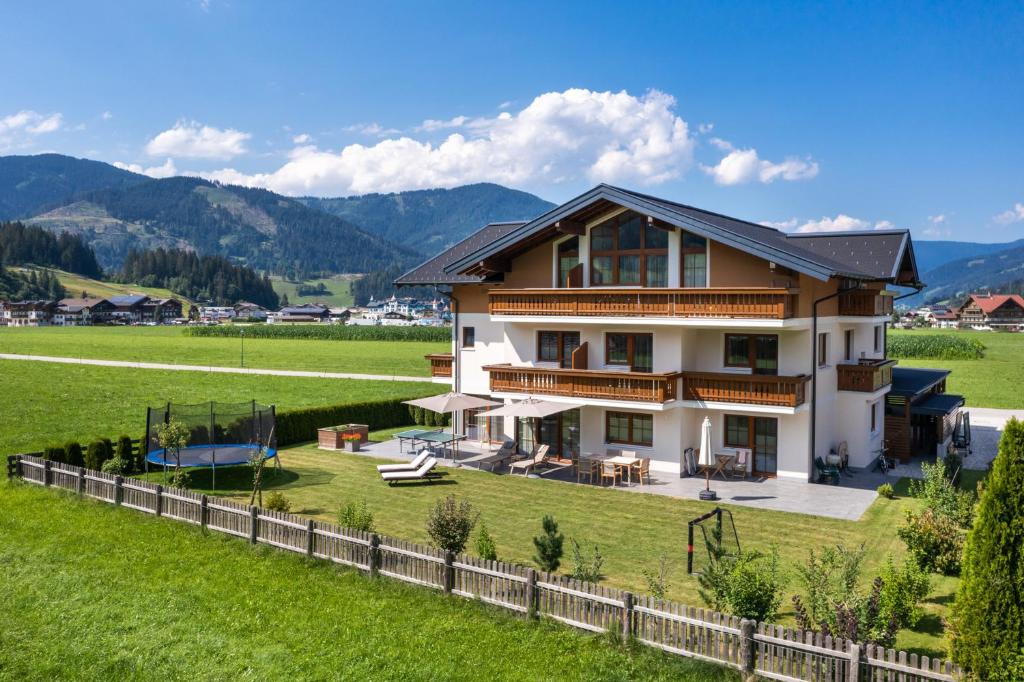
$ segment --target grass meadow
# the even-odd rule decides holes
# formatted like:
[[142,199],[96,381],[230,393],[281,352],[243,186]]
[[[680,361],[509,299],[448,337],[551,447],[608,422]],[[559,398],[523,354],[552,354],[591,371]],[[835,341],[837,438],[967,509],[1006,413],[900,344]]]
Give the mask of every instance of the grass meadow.
[[331,293],[327,295],[298,296],[297,289],[300,283],[285,280],[278,276],[271,276],[271,282],[274,290],[279,296],[286,295],[290,304],[312,303],[317,302],[339,307],[345,307],[353,305],[353,297],[351,291],[352,275],[338,275],[328,278],[307,280],[301,283],[314,287],[321,283]]
[[910,335],[948,335],[980,341],[986,348],[984,357],[976,360],[899,359],[899,366],[940,368],[952,370],[947,385],[947,392],[965,395],[967,407],[981,407],[1011,409],[1024,409],[1024,400],[1019,389],[1024,383],[1024,333],[982,332],[962,330],[916,329],[912,330],[889,330],[891,336]]
[[[657,570],[661,556],[670,558],[668,598],[702,607],[695,579],[686,574],[687,522],[709,509],[698,501],[520,477],[500,476],[469,469],[453,469],[438,484],[389,487],[381,481],[375,467],[381,460],[321,450],[311,445],[282,450],[280,457],[282,470],[268,476],[267,490],[280,490],[292,504],[292,512],[332,521],[343,503],[365,500],[381,533],[426,543],[425,521],[429,510],[439,498],[451,493],[474,504],[495,540],[500,559],[533,565],[532,538],[540,532],[542,516],[553,514],[566,538],[562,572],[572,569],[570,537],[587,546],[598,545],[604,561],[605,584],[647,594],[643,570]],[[919,506],[918,500],[901,495],[894,500],[877,499],[860,521],[854,522],[723,504],[733,512],[742,548],[767,550],[776,542],[793,594],[797,588],[796,566],[804,564],[809,550],[840,543],[853,547],[862,544],[870,549],[865,563],[866,585],[876,574],[889,555],[900,560],[906,549],[895,533],[907,510]],[[942,621],[958,580],[933,575],[931,595],[924,607],[926,614],[915,631],[901,632],[898,647],[934,656],[945,654]],[[252,478],[247,467],[218,470],[216,494],[247,500]],[[209,472],[193,471],[193,488],[209,491]],[[782,605],[783,620],[792,623],[791,602],[788,595]],[[151,480],[159,480],[162,474],[150,473]]]
[[738,676],[724,669],[639,647],[632,650],[549,622],[532,622],[481,604],[384,579],[374,580],[359,573],[182,524],[18,483],[0,483],[0,579],[6,587],[0,593],[0,678],[12,680],[47,679],[106,680],[348,679],[355,680],[674,680],[702,682],[738,680]]
[[[231,367],[241,367],[243,346],[239,338],[189,337],[181,327],[43,327],[39,328],[0,328],[0,353],[32,354],[97,359]],[[430,366],[424,354],[449,351],[449,343],[403,341],[384,344],[377,341],[343,341],[246,338],[244,342],[244,366],[250,368],[362,373],[392,376],[430,376]]]
[[6,454],[40,449],[51,443],[62,443],[70,439],[85,441],[97,436],[115,437],[123,432],[140,438],[145,430],[146,407],[168,402],[197,403],[211,400],[241,402],[253,399],[282,409],[397,397],[420,397],[437,393],[439,387],[426,383],[322,379],[99,367],[22,361],[0,360],[0,375],[3,389],[0,393],[0,453]]
[[142,294],[157,298],[176,298],[183,301],[183,313],[187,315],[191,303],[186,298],[167,289],[155,287],[148,287],[95,280],[81,275],[52,268],[40,268],[34,267],[17,267],[12,269],[24,272],[31,270],[48,270],[55,275],[67,291],[69,297],[80,297],[83,291],[90,297],[108,298],[114,296],[132,294]]

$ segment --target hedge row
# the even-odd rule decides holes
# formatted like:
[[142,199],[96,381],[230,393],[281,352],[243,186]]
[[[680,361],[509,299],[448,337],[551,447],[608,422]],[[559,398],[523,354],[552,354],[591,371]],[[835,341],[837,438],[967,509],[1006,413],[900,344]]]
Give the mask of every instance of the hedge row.
[[81,466],[98,471],[102,469],[104,463],[116,456],[124,462],[124,473],[131,473],[142,468],[142,456],[140,452],[133,452],[133,447],[130,436],[121,435],[115,444],[110,438],[97,438],[85,446],[75,441],[71,441],[62,445],[56,444],[48,446],[42,452],[43,459],[75,466]]
[[286,339],[391,341],[446,342],[451,341],[451,329],[446,327],[412,326],[405,327],[395,326],[374,326],[330,324],[309,324],[307,325],[256,325],[252,326],[226,325],[195,327],[189,327],[184,330],[185,335],[199,337],[221,337],[236,338],[244,333],[245,338],[266,339]]
[[914,333],[910,334],[890,335],[888,343],[888,355],[895,358],[922,359],[963,360],[979,359],[984,356],[985,346],[980,341],[960,336],[933,334],[923,334]]
[[334,405],[321,406],[279,411],[276,416],[276,438],[278,446],[285,446],[317,439],[317,429],[325,427],[352,423],[368,425],[371,430],[378,430],[410,424],[410,413],[409,406],[396,399]]

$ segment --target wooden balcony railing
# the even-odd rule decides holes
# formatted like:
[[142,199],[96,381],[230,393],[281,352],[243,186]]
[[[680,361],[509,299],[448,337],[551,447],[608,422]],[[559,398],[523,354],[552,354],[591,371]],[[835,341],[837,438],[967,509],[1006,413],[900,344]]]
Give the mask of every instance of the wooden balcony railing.
[[858,363],[842,364],[837,364],[838,390],[865,392],[874,392],[892,384],[892,367],[897,364],[897,360],[886,360],[863,360]]
[[753,318],[784,319],[794,316],[796,290],[783,288],[687,288],[683,289],[643,288],[598,289],[541,289],[495,290],[489,291],[489,313],[496,316],[520,315],[543,316],[722,318]]
[[490,388],[492,392],[520,393],[652,403],[660,404],[676,399],[679,373],[651,373],[603,370],[580,370],[532,367],[517,367],[507,364],[483,366],[483,370],[490,372]]
[[839,316],[875,316],[892,315],[894,296],[869,291],[858,291],[842,294],[839,298]]
[[445,354],[429,354],[424,356],[431,363],[431,377],[452,377],[453,355],[449,353]]
[[797,407],[803,404],[806,398],[805,388],[810,379],[809,375],[787,376],[755,375],[724,373],[683,372],[682,388],[682,399],[687,400],[705,402],[718,402],[789,407]]

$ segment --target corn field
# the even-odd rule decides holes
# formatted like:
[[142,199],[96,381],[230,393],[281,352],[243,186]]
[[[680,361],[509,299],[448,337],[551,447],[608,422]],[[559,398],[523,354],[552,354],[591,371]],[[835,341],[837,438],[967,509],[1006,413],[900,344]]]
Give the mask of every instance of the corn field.
[[890,336],[888,342],[888,355],[894,358],[921,359],[964,360],[980,359],[984,357],[985,347],[979,340],[949,335],[925,334],[903,334]]
[[260,325],[246,326],[224,325],[205,327],[190,327],[185,330],[187,335],[198,337],[219,337],[236,338],[243,334],[248,339],[299,339],[353,341],[402,341],[425,342],[448,342],[451,338],[451,328],[447,327],[407,326],[359,326],[316,324],[309,325]]

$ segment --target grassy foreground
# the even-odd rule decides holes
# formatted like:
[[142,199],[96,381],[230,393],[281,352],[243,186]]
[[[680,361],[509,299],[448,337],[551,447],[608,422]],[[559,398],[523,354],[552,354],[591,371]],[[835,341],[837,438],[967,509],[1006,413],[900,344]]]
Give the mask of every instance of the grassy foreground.
[[51,443],[62,443],[69,439],[85,441],[96,436],[116,437],[122,432],[140,438],[145,429],[146,407],[168,402],[197,403],[213,400],[232,402],[255,400],[283,409],[397,397],[420,397],[438,393],[438,386],[427,383],[323,379],[100,367],[8,360],[0,360],[0,425],[0,454],[37,450]]
[[[241,339],[186,336],[184,329],[175,327],[0,328],[0,352],[128,361],[213,366],[240,367],[242,359]],[[430,366],[424,354],[448,351],[448,343],[263,339],[247,338],[244,342],[244,367],[254,368],[377,374],[391,376],[429,376]]]
[[1024,382],[1024,333],[981,332],[961,330],[921,329],[917,330],[889,330],[890,335],[951,335],[980,341],[986,348],[984,357],[976,360],[899,359],[899,366],[940,368],[952,370],[946,386],[949,392],[964,395],[968,407],[979,407],[1017,409],[1024,407],[1019,388]]
[[[313,445],[284,450],[280,456],[283,470],[268,477],[267,488],[281,490],[291,502],[293,512],[333,521],[341,504],[365,499],[375,518],[378,532],[420,542],[428,542],[425,526],[426,515],[438,498],[451,494],[473,503],[494,538],[500,559],[532,565],[532,538],[540,532],[542,515],[553,514],[566,538],[562,572],[572,571],[571,537],[585,546],[598,545],[604,561],[605,584],[647,594],[648,590],[642,570],[657,570],[661,555],[672,561],[667,597],[694,606],[702,605],[695,578],[686,574],[687,521],[709,510],[699,501],[512,476],[499,476],[468,469],[452,469],[439,485],[387,487],[374,469],[381,461],[361,456],[317,450]],[[743,548],[766,550],[777,543],[792,594],[797,589],[796,566],[804,564],[809,550],[840,543],[850,546],[864,544],[870,549],[865,563],[866,583],[876,575],[888,554],[900,559],[906,550],[896,534],[905,510],[919,506],[915,499],[902,496],[894,500],[877,499],[860,521],[854,522],[739,506],[727,506],[732,511]],[[958,581],[936,575],[932,577],[933,590],[924,606],[926,614],[916,631],[902,631],[897,646],[934,656],[945,654],[941,623]],[[217,472],[217,495],[247,499],[252,477],[247,467]],[[193,472],[194,488],[209,486],[208,472]],[[791,622],[791,601],[788,595],[782,603],[783,620]]]
[[1,679],[149,680],[200,679],[547,680],[738,680],[727,670],[638,647],[630,653],[602,639],[548,623],[530,623],[497,609],[382,579],[378,580],[266,547],[252,548],[243,541],[178,523],[21,484],[0,483],[0,578],[7,587],[0,592]]

